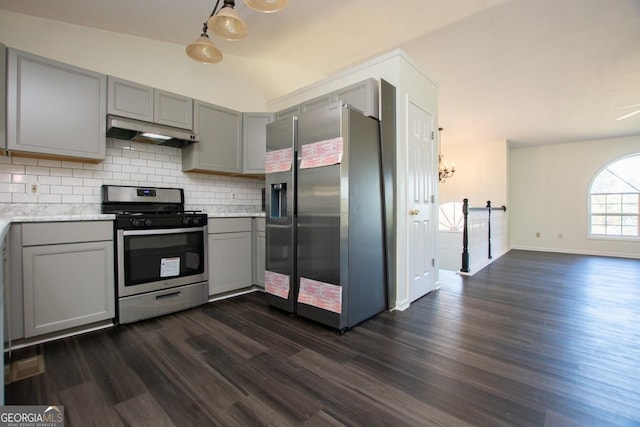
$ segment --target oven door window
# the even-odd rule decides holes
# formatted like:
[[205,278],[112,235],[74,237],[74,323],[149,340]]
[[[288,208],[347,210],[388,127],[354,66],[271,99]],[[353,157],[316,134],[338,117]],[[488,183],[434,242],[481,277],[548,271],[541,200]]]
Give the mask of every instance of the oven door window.
[[132,286],[140,284],[204,273],[204,240],[205,234],[199,230],[194,232],[188,231],[172,234],[158,234],[124,235],[124,264],[125,286]]

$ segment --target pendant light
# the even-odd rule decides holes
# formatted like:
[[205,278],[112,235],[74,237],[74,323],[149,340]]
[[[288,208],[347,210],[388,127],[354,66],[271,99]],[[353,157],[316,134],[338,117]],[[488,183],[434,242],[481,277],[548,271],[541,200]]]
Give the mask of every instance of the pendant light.
[[[204,63],[217,63],[221,61],[223,57],[221,51],[215,47],[213,43],[209,38],[207,31],[210,30],[214,34],[226,40],[235,41],[246,38],[248,34],[248,27],[235,10],[235,0],[224,0],[223,6],[219,9],[220,0],[217,0],[213,10],[207,21],[203,25],[203,30],[201,36],[186,47],[186,53],[193,60]],[[249,7],[254,10],[266,13],[276,12],[286,7],[289,0],[244,0]]]
[[285,8],[288,4],[288,0],[244,0],[248,7],[254,10],[265,13],[270,13],[279,11]]
[[223,58],[222,52],[216,47],[210,39],[207,33],[207,24],[205,23],[203,27],[203,31],[200,37],[186,47],[186,54],[192,59],[199,62],[215,64],[220,62]]
[[216,35],[227,40],[234,41],[244,39],[248,34],[248,28],[245,22],[240,17],[234,9],[235,5],[235,0],[224,0],[224,4],[218,13],[210,17],[207,22],[208,28]]

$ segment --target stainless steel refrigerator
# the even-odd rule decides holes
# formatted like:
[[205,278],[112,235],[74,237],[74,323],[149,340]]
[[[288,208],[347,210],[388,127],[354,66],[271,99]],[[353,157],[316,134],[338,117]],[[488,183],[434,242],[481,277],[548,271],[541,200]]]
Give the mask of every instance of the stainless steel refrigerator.
[[296,213],[295,209],[296,197],[296,147],[297,118],[291,117],[267,125],[266,133],[265,184],[266,247],[265,278],[265,288],[268,304],[291,313],[295,312],[295,306],[297,294],[296,275]]
[[[378,121],[340,102],[327,107],[301,114],[297,119],[297,136],[295,118],[285,126],[281,121],[268,126],[266,188],[268,193],[266,210],[267,266],[265,289],[270,304],[343,331],[387,309],[386,270],[380,134]],[[277,166],[276,159],[288,159],[276,141],[282,139],[276,129],[293,126],[293,141],[290,145],[293,149],[295,160],[290,171],[281,171],[286,165]],[[285,220],[283,203],[292,208],[293,218]],[[284,226],[288,227],[286,243],[281,237]],[[286,293],[286,277],[289,273],[289,288]]]

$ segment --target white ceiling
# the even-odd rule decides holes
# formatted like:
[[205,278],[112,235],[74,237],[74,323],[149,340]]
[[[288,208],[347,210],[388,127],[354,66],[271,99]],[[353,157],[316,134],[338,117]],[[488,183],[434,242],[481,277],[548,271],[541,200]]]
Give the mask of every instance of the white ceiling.
[[[443,144],[507,140],[517,145],[546,144],[640,134],[640,114],[621,120],[614,119],[640,108],[640,0],[322,0],[291,0],[286,10],[273,14],[261,14],[251,10],[238,0],[236,9],[250,27],[250,38],[239,42],[214,41],[225,54],[269,59],[299,68],[319,70],[329,74],[396,48],[403,48],[416,63],[439,83],[439,125],[444,127]],[[0,9],[186,45],[199,35],[203,22],[213,10],[215,0],[0,0]]]

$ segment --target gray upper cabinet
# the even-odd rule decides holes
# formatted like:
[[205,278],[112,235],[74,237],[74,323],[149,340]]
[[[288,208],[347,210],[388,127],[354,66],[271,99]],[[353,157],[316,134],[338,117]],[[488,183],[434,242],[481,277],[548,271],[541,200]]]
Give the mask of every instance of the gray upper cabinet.
[[193,99],[185,96],[175,94],[157,89],[154,89],[154,122],[159,124],[192,130],[194,125],[193,118]]
[[193,130],[193,99],[188,97],[164,91],[140,84],[109,76],[108,81],[108,101],[107,110],[109,114],[186,129]]
[[371,78],[366,80],[349,86],[334,92],[333,91],[334,101],[342,101],[363,112],[365,115],[379,118],[378,83],[375,79]]
[[300,105],[296,105],[280,111],[275,114],[275,119],[276,121],[288,118],[294,116],[298,116],[301,112],[301,107]]
[[270,113],[243,113],[243,151],[244,155],[243,170],[243,174],[264,174],[265,170],[266,136],[266,126],[274,120],[274,114]]
[[293,116],[297,116],[302,113],[308,112],[331,104],[335,102],[341,101],[364,113],[365,115],[379,118],[379,85],[377,79],[371,78],[335,91],[309,100],[302,103],[277,112],[275,115],[276,121]]
[[222,107],[196,100],[194,104],[194,132],[199,135],[200,141],[185,147],[182,152],[183,162],[183,171],[215,172],[233,174],[241,174],[243,169],[242,136],[242,113]]
[[327,106],[334,102],[334,94],[333,93],[325,95],[303,102],[301,105],[301,112],[303,113]]
[[7,51],[6,46],[0,43],[0,149],[6,149],[6,61]]
[[7,149],[16,151],[85,159],[104,160],[106,148],[106,102],[107,80],[105,75],[86,70],[13,49],[8,49],[7,64]]
[[140,84],[119,79],[109,76],[108,79],[108,101],[107,110],[109,114],[136,119],[144,121],[153,122],[153,88]]

